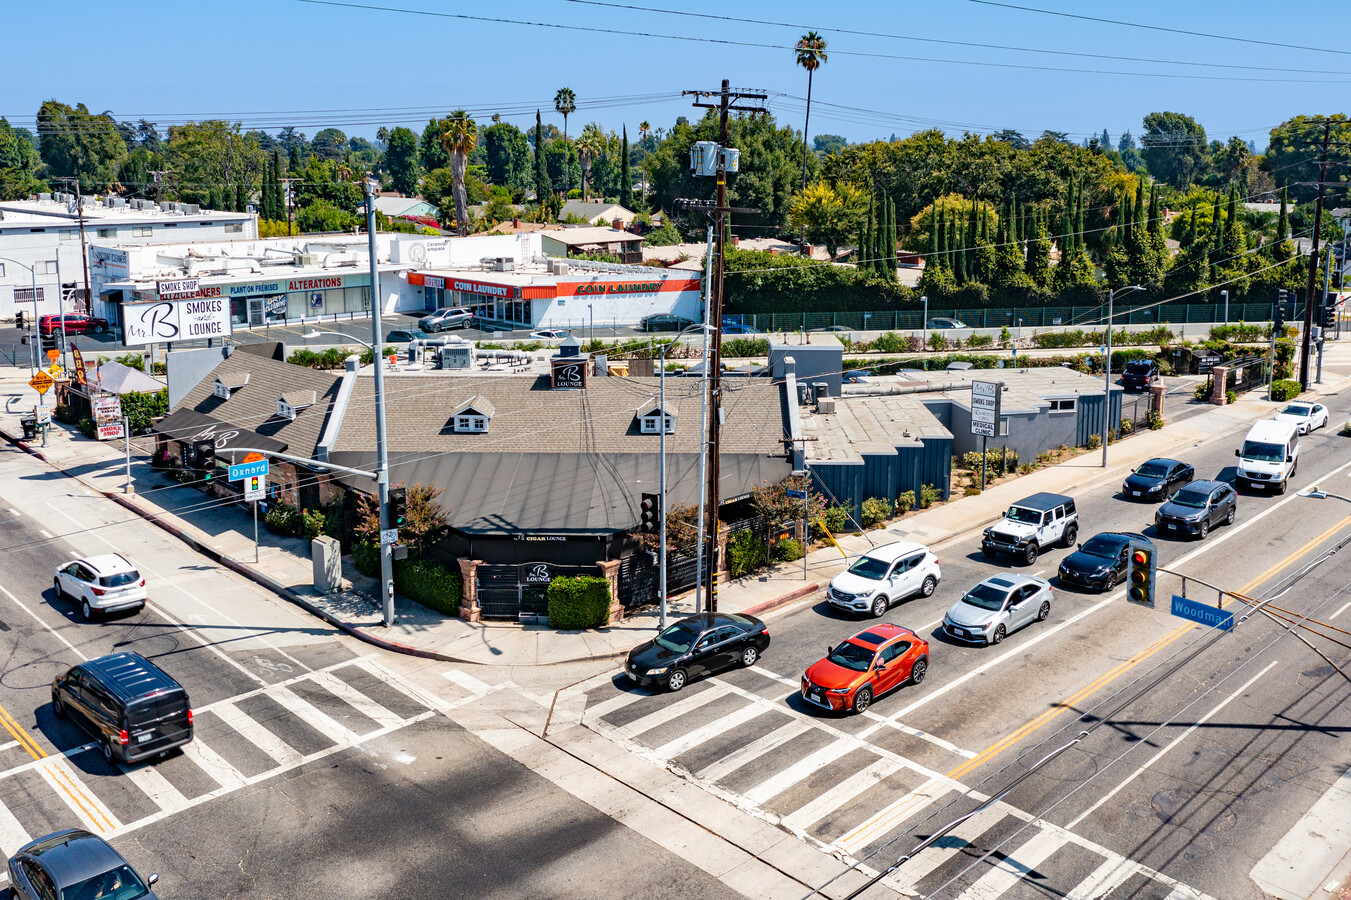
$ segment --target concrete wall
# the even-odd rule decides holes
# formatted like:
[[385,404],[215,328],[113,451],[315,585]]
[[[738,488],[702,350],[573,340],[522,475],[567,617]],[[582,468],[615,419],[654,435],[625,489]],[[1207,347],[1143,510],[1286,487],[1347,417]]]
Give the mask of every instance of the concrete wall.
[[843,345],[833,346],[778,344],[771,343],[769,349],[769,359],[772,378],[782,379],[784,375],[784,358],[791,357],[795,360],[798,383],[813,384],[824,381],[828,386],[827,393],[832,397],[841,397]]
[[702,319],[702,296],[697,289],[680,291],[661,291],[649,293],[558,297],[551,301],[533,300],[532,312],[535,327],[563,329],[580,334],[594,323],[595,327],[622,325],[635,325],[645,316],[655,314],[675,314],[696,323]]

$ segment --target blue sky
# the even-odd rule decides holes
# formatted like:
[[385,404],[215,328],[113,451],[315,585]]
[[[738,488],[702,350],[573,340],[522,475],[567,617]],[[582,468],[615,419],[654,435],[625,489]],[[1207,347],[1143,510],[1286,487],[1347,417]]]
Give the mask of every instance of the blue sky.
[[[807,80],[788,48],[810,26],[827,38],[829,59],[814,79],[811,133],[839,133],[851,140],[885,138],[936,125],[951,133],[1015,128],[1032,138],[1046,128],[1070,133],[1076,140],[1107,128],[1114,142],[1124,129],[1139,134],[1144,113],[1169,109],[1195,116],[1213,139],[1237,134],[1264,147],[1267,130],[1292,115],[1346,111],[1351,93],[1351,50],[1338,54],[1238,43],[1055,17],[959,0],[928,2],[714,2],[710,0],[634,0],[634,5],[791,23],[784,26],[710,20],[563,0],[517,0],[511,4],[438,0],[369,0],[377,5],[649,33],[654,36],[594,33],[315,5],[297,0],[239,0],[204,2],[69,0],[49,3],[9,0],[0,110],[15,125],[30,124],[39,104],[48,97],[161,123],[219,116],[269,130],[291,123],[310,136],[327,124],[370,137],[380,124],[421,127],[431,113],[464,106],[484,120],[496,109],[523,128],[532,124],[535,106],[561,127],[551,101],[557,87],[570,86],[579,99],[569,132],[590,121],[634,135],[641,120],[668,127],[678,115],[696,116],[680,89],[714,89],[725,76],[736,86],[765,89],[776,116],[800,128]],[[1087,4],[1060,0],[1009,0],[1037,7],[1295,45],[1335,48],[1351,23],[1351,3],[1314,2],[1312,9],[1251,0]],[[1187,66],[987,49],[840,32],[846,29],[921,38],[1204,63]],[[723,39],[767,46],[741,46],[672,40],[660,35]],[[1317,70],[1311,73],[1214,68],[1213,64]],[[960,64],[942,60],[1063,68],[1056,71]],[[1088,70],[1161,73],[1170,77],[1105,76]]]

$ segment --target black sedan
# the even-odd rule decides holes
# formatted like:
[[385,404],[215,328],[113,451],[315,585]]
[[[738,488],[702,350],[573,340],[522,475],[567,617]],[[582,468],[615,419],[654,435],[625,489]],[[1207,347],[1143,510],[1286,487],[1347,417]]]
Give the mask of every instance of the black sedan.
[[1144,463],[1134,470],[1125,480],[1122,487],[1122,496],[1129,499],[1156,500],[1171,495],[1174,491],[1193,480],[1195,474],[1193,466],[1173,459],[1155,458]]
[[696,324],[689,319],[671,314],[654,314],[643,317],[638,324],[638,330],[645,332],[681,331]]
[[1213,481],[1195,481],[1176,493],[1155,512],[1155,528],[1161,533],[1185,534],[1204,539],[1213,525],[1232,524],[1236,518],[1237,493],[1232,486],[1225,482]]
[[750,667],[769,646],[770,638],[766,624],[753,616],[738,614],[704,613],[687,618],[669,626],[654,638],[639,645],[629,652],[624,669],[627,676],[639,685],[663,688],[672,692],[680,691],[690,679],[735,666]]
[[79,829],[66,829],[23,845],[8,862],[10,894],[14,900],[47,900],[58,897],[68,900],[126,900],[157,899],[150,888],[159,878],[154,873],[144,880],[111,845],[102,838]]
[[1109,533],[1097,534],[1079,545],[1077,550],[1066,557],[1059,566],[1058,575],[1062,584],[1079,586],[1105,592],[1124,580],[1128,561],[1130,542],[1134,540],[1142,542],[1152,549],[1154,545],[1149,539],[1138,533]]

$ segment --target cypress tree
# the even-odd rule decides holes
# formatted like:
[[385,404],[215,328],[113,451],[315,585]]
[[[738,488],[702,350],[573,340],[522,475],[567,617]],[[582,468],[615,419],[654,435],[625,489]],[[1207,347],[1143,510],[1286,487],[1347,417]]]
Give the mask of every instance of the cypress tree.
[[289,172],[294,173],[298,172],[302,167],[301,151],[298,143],[291,147],[289,155],[288,166]]
[[1148,231],[1152,234],[1162,234],[1162,219],[1158,199],[1158,185],[1156,183],[1151,185],[1148,214],[1149,220],[1149,224]]
[[870,193],[868,210],[865,225],[863,245],[860,249],[860,268],[866,272],[874,272],[875,254],[874,221],[875,209],[875,196]]
[[1081,186],[1077,199],[1076,225],[1077,233],[1076,243],[1078,251],[1082,252],[1086,250],[1085,226],[1084,211],[1084,194]]
[[967,234],[967,244],[969,248],[975,248],[978,235],[977,204],[974,200],[970,207],[968,219]]
[[926,267],[938,265],[938,229],[931,214],[931,218],[929,230],[930,234],[929,241],[929,252],[925,262]]
[[1142,238],[1148,227],[1143,179],[1137,185],[1133,215],[1138,238]]
[[1189,211],[1189,218],[1188,227],[1185,236],[1186,243],[1188,247],[1194,246],[1197,238],[1197,205],[1195,199]]
[[893,283],[897,281],[896,253],[897,237],[896,210],[894,200],[888,196],[887,200],[888,214],[888,236],[886,244],[886,278]]
[[947,237],[950,250],[949,259],[949,267],[955,278],[960,279],[960,273],[961,261],[957,227],[958,215],[954,215],[948,226],[949,231]]
[[246,211],[247,204],[244,187],[242,183],[238,183],[235,187],[235,196],[234,201],[235,211],[240,212]]
[[946,265],[946,236],[945,207],[940,206],[936,225],[934,227],[937,238],[936,253],[935,262],[940,266]]
[[628,209],[633,209],[632,187],[629,158],[629,147],[627,137],[626,124],[622,129],[620,188],[620,205]]
[[545,197],[552,193],[552,188],[545,163],[544,144],[540,111],[537,109],[536,121],[534,155],[534,168],[533,179],[537,202],[542,202]]
[[1282,187],[1279,216],[1276,231],[1275,239],[1277,243],[1284,241],[1289,233],[1288,204],[1288,200],[1287,187]]
[[1219,195],[1216,194],[1212,207],[1212,224],[1208,234],[1209,244],[1213,249],[1216,246],[1217,240],[1221,235],[1222,223],[1222,216]]
[[273,218],[271,204],[272,197],[271,186],[273,175],[272,160],[270,156],[265,158],[258,213],[261,220],[268,220]]

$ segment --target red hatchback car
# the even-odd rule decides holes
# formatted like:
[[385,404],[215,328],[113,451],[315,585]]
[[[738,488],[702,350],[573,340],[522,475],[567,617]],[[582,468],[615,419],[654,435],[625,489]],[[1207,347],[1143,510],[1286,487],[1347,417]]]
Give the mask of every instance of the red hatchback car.
[[[106,319],[78,313],[69,313],[64,315],[64,329],[67,334],[80,334],[88,332],[100,334],[107,330],[109,324]],[[38,319],[39,332],[44,335],[50,335],[62,332],[62,315],[44,315]]]
[[908,629],[888,623],[874,626],[829,649],[827,656],[807,669],[802,678],[801,695],[807,702],[828,710],[863,713],[876,698],[904,684],[919,684],[926,675],[929,658],[929,642]]

